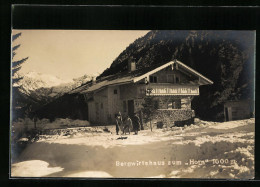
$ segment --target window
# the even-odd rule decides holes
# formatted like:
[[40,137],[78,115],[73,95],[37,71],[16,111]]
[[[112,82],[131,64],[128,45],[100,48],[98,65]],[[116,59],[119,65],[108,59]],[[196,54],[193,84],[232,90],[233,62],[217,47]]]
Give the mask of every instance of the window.
[[180,77],[176,75],[175,76],[175,83],[180,83]]
[[100,107],[101,107],[102,110],[103,108],[103,104],[102,102]]
[[167,82],[170,83],[180,83],[180,76],[179,75],[171,74],[169,75],[167,75]]
[[174,75],[167,75],[167,82],[170,83],[174,83]]
[[155,76],[150,76],[149,78],[151,83],[157,83],[157,77]]
[[170,102],[169,102],[167,106],[167,109],[172,109],[173,108],[172,105],[174,103]]
[[117,94],[117,89],[115,89],[114,92],[114,94]]
[[168,103],[168,109],[180,109],[181,107],[181,100],[179,99],[175,99],[171,101]]
[[157,109],[159,108],[159,102],[160,101],[156,100],[154,102],[154,108]]

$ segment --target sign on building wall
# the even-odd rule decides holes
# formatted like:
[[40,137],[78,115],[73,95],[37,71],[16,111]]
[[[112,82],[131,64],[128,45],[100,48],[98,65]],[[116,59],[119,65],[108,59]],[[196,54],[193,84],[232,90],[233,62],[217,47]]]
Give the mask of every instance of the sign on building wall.
[[156,86],[151,86],[152,89],[151,94],[152,95],[188,95],[199,95],[199,87],[195,86],[194,87],[186,86],[169,86],[165,87],[165,86],[158,85]]

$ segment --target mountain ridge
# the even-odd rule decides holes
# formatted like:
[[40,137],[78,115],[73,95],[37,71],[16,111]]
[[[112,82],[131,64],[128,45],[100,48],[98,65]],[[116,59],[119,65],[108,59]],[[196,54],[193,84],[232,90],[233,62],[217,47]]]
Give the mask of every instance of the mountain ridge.
[[209,86],[202,86],[200,89],[201,96],[194,98],[192,105],[200,118],[211,120],[218,120],[223,119],[223,103],[228,100],[249,99],[253,99],[253,84],[254,74],[253,69],[254,59],[255,39],[253,31],[222,31],[202,30],[196,31],[158,30],[148,32],[145,36],[137,39],[132,43],[112,62],[111,66],[104,71],[97,79],[121,72],[127,71],[129,58],[135,60],[137,69],[149,67],[155,64],[166,63],[174,59],[178,60],[189,66],[213,81],[215,85]]
[[29,97],[35,101],[40,103],[43,104],[47,103],[61,96],[75,88],[79,86],[92,79],[92,76],[88,75],[83,75],[83,76],[71,79],[64,80],[58,77],[53,75],[45,74],[33,71],[31,71],[27,73],[19,76],[23,77],[18,83],[16,86],[19,86],[19,91],[28,97]]
[[[126,72],[128,67],[128,61],[133,59],[136,63],[136,68],[139,69],[153,66],[154,65],[164,64],[172,60],[176,59],[194,69],[214,82],[214,85],[200,86],[200,95],[192,100],[192,109],[196,111],[196,116],[204,120],[211,120],[220,121],[224,119],[223,104],[229,100],[233,100],[250,99],[253,103],[254,93],[254,66],[255,34],[253,31],[170,31],[164,30],[162,31],[150,31],[144,36],[137,39],[132,43],[111,63],[110,67],[103,71],[97,78],[97,81],[105,77],[119,73]],[[80,96],[62,94],[63,88],[55,87],[49,88],[41,88],[34,93],[29,94],[34,98],[39,98],[38,102],[47,103],[52,100],[54,102],[42,109],[43,113],[54,118],[58,116],[69,116],[75,118],[87,116],[86,107],[82,104],[84,99]],[[85,79],[89,81],[91,76],[86,75],[72,80],[78,82],[78,86],[84,83]],[[39,97],[40,93],[52,96],[50,100],[45,100]]]

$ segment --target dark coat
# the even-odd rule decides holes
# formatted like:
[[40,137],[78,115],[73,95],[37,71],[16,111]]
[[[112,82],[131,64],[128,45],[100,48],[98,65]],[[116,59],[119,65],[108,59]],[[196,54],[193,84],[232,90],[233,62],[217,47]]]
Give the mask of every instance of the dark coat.
[[134,116],[132,122],[133,120],[133,129],[136,130],[140,130],[140,120],[138,116],[136,115]]

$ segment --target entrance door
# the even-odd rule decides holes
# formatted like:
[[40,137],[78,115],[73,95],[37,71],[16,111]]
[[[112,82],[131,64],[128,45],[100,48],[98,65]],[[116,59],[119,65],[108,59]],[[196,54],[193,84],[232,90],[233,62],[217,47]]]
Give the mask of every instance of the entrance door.
[[128,114],[131,118],[134,114],[134,100],[128,100]]
[[226,121],[231,121],[232,119],[232,108],[230,107],[226,107],[225,110]]
[[225,117],[226,117],[225,121],[229,121],[228,110],[227,106],[226,108],[225,106]]

